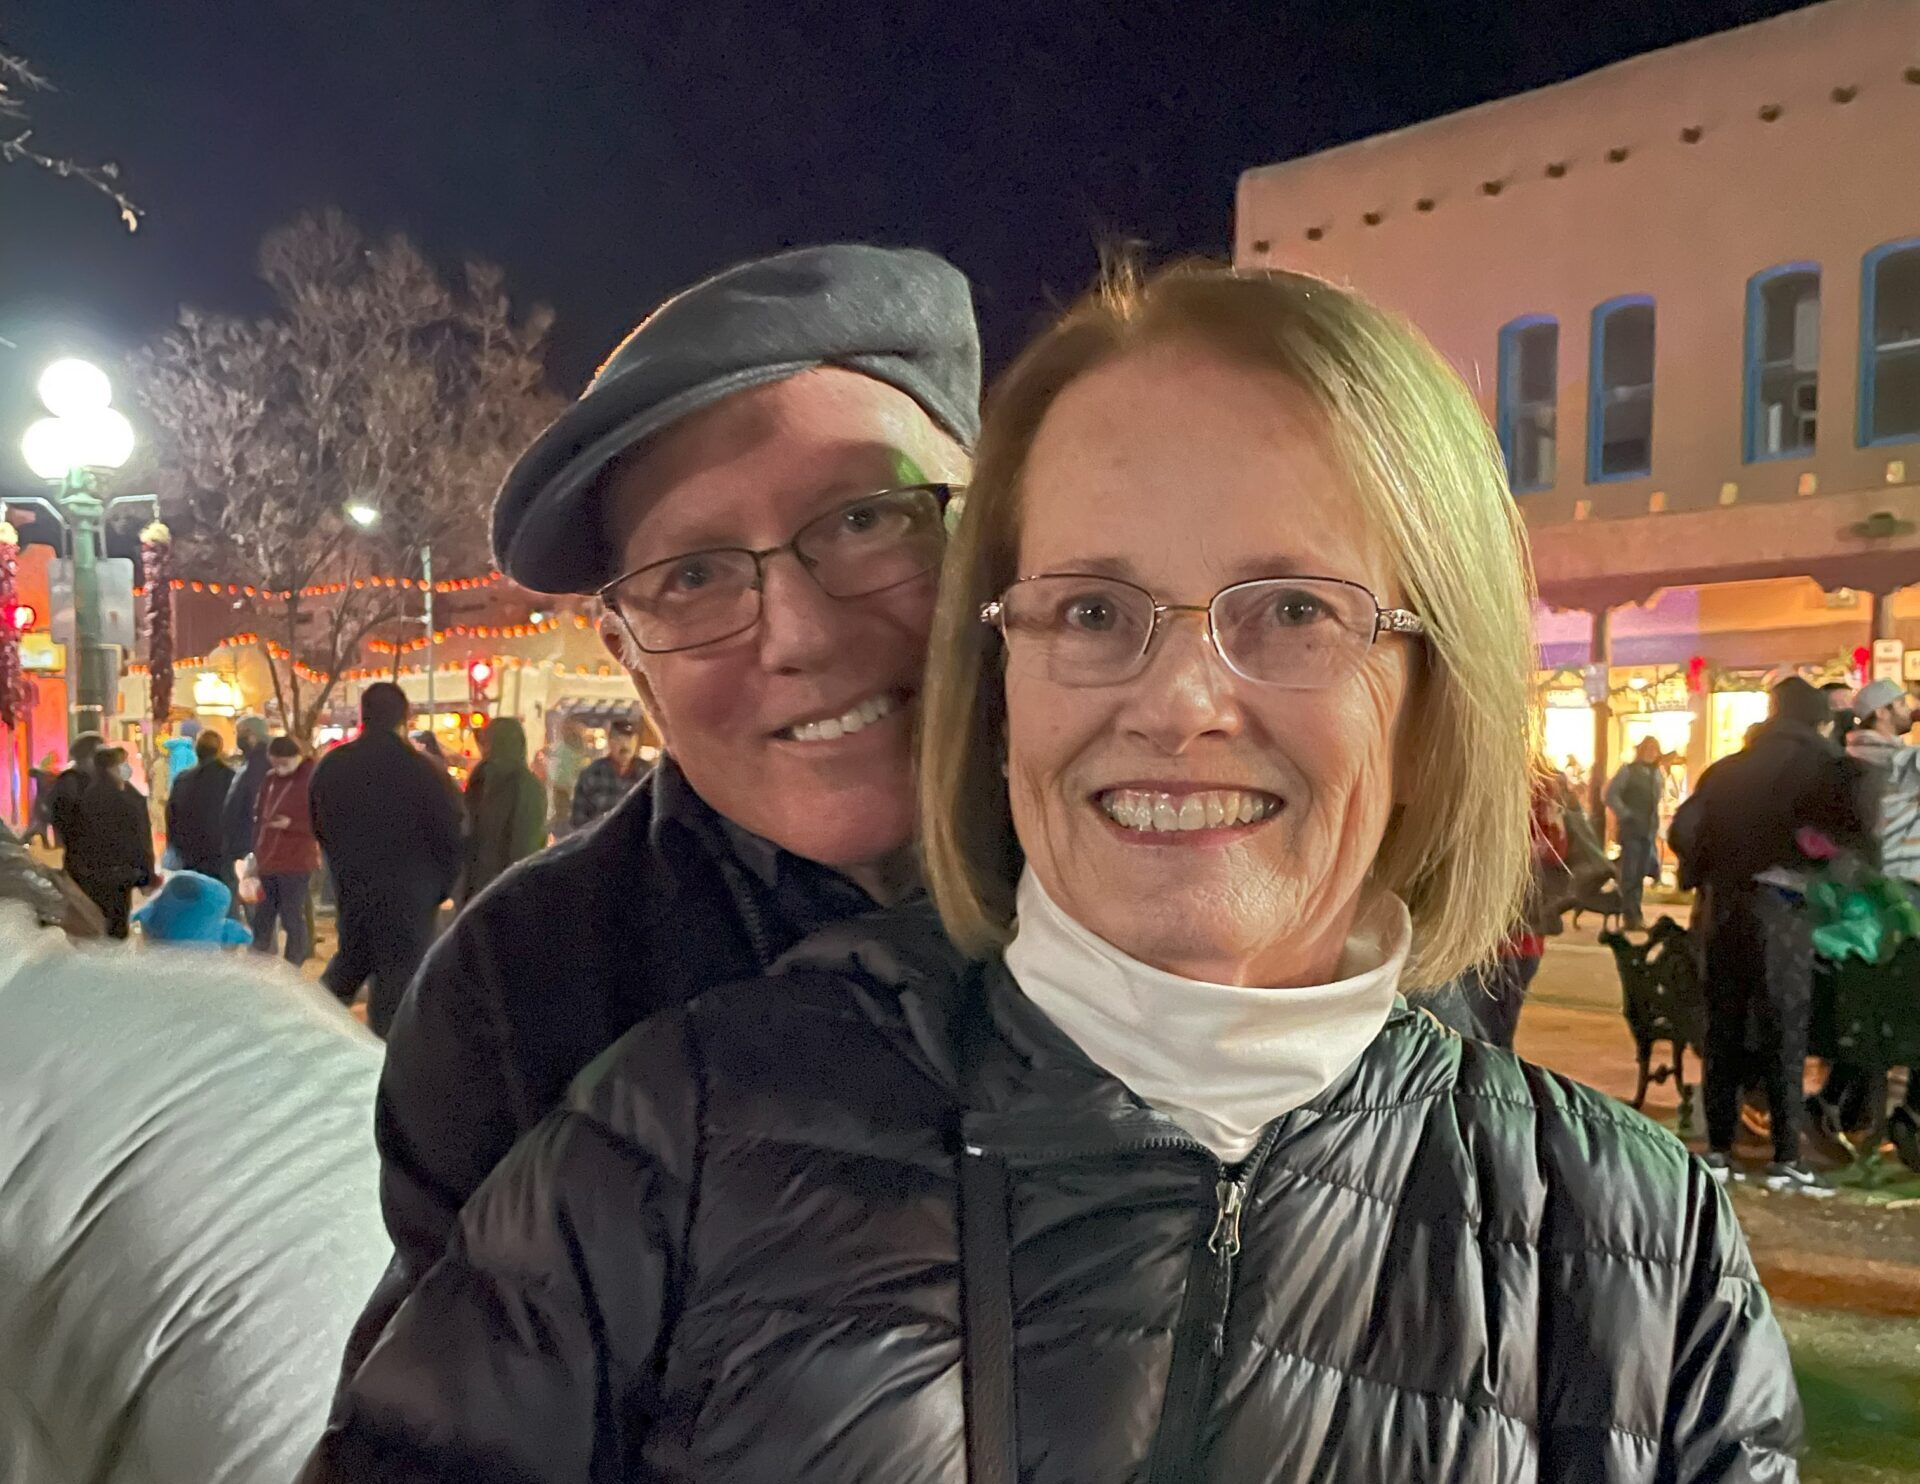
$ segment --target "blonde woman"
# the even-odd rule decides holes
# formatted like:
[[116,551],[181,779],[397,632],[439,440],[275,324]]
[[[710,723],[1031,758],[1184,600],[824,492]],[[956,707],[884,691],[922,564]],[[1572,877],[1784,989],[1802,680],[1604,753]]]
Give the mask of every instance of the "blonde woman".
[[715,993],[632,1033],[480,1191],[448,1252],[359,1373],[313,1468],[316,1478],[1049,1481],[1790,1480],[1799,1421],[1784,1347],[1722,1194],[1679,1144],[1626,1109],[1409,1011],[1400,987],[1442,981],[1492,952],[1518,912],[1527,868],[1528,592],[1522,538],[1471,395],[1413,331],[1346,292],[1305,277],[1187,268],[1090,299],[1030,348],[990,403],[978,475],[949,558],[924,704],[922,828],[938,914],[892,913],[814,941],[771,980]]

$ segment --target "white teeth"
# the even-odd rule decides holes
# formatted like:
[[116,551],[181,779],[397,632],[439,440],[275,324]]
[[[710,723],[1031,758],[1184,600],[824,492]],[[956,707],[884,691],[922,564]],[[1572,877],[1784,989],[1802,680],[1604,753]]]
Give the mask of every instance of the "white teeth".
[[1097,796],[1102,809],[1121,827],[1144,832],[1169,833],[1258,823],[1278,813],[1282,806],[1280,799],[1262,792],[1239,790],[1216,790],[1178,796],[1138,790],[1112,790]]
[[898,705],[892,695],[881,695],[863,702],[838,717],[816,722],[803,723],[786,728],[783,734],[793,740],[805,742],[833,740],[861,730],[895,711]]

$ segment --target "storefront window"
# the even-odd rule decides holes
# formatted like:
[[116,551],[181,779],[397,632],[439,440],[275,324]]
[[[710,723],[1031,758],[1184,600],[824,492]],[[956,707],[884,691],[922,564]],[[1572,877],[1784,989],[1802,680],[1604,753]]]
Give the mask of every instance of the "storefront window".
[[1768,714],[1769,698],[1765,691],[1720,691],[1711,696],[1709,762],[1714,761],[1743,749],[1748,728],[1765,720]]

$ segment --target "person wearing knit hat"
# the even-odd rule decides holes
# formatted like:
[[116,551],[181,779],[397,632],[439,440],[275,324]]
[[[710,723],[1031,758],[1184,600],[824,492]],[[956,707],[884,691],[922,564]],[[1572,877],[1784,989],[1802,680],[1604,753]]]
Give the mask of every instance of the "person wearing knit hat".
[[1771,691],[1770,715],[1747,748],[1710,766],[1674,820],[1668,839],[1682,859],[1684,880],[1703,887],[1707,1040],[1703,1083],[1709,1147],[1705,1160],[1717,1181],[1734,1179],[1733,1148],[1742,1096],[1751,1068],[1766,1083],[1774,1154],[1764,1178],[1770,1189],[1821,1195],[1832,1193],[1801,1161],[1804,1071],[1811,1012],[1813,946],[1804,896],[1813,841],[1849,848],[1866,843],[1858,766],[1826,735],[1833,715],[1827,696],[1801,677],[1788,677]]
[[929,252],[843,243],[788,251],[727,269],[666,300],[621,341],[582,394],[521,456],[497,496],[491,533],[500,570],[534,591],[598,596],[601,639],[631,677],[665,754],[610,814],[508,872],[465,909],[422,966],[391,1027],[376,1122],[395,1263],[348,1346],[349,1377],[407,1291],[441,1255],[461,1205],[515,1141],[557,1103],[573,1076],[633,1025],[714,985],[756,975],[811,931],[894,899],[916,886],[911,739],[940,557],[979,426],[980,354],[969,283],[958,269]]

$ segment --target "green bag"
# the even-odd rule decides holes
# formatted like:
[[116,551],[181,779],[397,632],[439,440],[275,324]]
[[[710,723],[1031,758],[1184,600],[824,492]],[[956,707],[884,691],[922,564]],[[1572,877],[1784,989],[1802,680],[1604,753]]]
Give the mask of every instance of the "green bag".
[[1882,874],[1864,874],[1847,880],[1826,872],[1811,881],[1806,895],[1815,952],[1836,964],[1852,958],[1877,966],[1889,962],[1903,943],[1920,936],[1920,912],[1901,885]]

